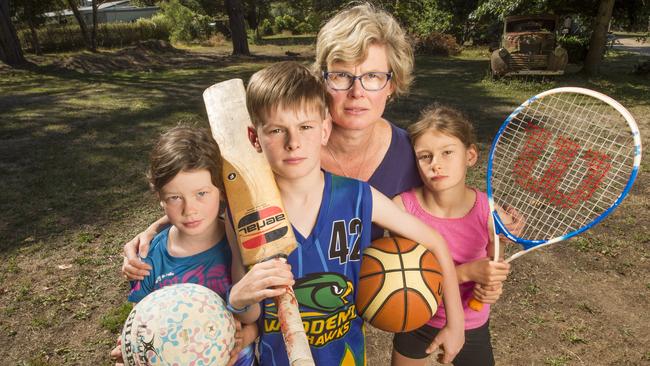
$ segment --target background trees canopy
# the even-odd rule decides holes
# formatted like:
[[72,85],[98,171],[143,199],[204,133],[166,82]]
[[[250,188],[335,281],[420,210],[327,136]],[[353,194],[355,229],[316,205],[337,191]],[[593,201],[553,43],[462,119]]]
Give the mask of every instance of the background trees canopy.
[[[569,15],[577,26],[578,34],[565,41],[575,48],[582,47],[583,59],[590,42],[603,42],[600,36],[592,40],[592,30],[597,29],[601,32],[603,28],[596,26],[596,20],[604,21],[614,29],[647,33],[650,14],[650,0],[409,0],[369,0],[374,4],[392,13],[413,37],[427,38],[433,34],[442,33],[450,35],[459,43],[487,44],[496,40],[501,29],[501,21],[508,15],[549,13],[558,15],[562,19]],[[323,22],[350,2],[346,0],[307,0],[285,1],[259,0],[131,0],[134,5],[144,6],[157,5],[161,7],[170,27],[171,40],[187,42],[208,37],[214,32],[220,32],[232,39],[234,54],[248,54],[248,41],[267,35],[282,33],[293,34],[312,34],[317,32]],[[32,48],[35,52],[39,52],[36,30],[44,24],[43,13],[57,9],[70,8],[70,4],[78,4],[79,0],[0,0],[11,16],[0,17],[2,49],[11,49],[10,23],[15,22],[15,27],[30,29]],[[598,16],[601,3],[612,6],[611,23]],[[80,24],[83,33],[89,33],[85,24]],[[93,39],[88,35],[89,48],[92,48]],[[8,58],[4,50],[2,60]]]

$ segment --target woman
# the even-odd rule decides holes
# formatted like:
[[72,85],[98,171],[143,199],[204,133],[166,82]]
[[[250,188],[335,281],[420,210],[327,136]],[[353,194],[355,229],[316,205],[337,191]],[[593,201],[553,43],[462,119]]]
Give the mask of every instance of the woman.
[[[412,81],[413,52],[404,32],[395,19],[389,14],[366,3],[341,11],[326,23],[318,34],[316,49],[316,60],[312,68],[314,72],[321,73],[326,80],[331,98],[329,102],[329,111],[334,125],[327,146],[321,150],[322,168],[335,174],[367,181],[378,190],[390,198],[421,184],[412,147],[406,132],[383,118],[386,105],[392,97],[406,94]],[[122,271],[132,279],[142,279],[148,272],[148,267],[140,261],[136,253],[142,242],[141,255],[146,256],[149,242],[161,228],[169,223],[164,216],[124,246],[125,257]],[[373,227],[372,236],[374,240],[384,234],[381,228]]]
[[[329,110],[334,125],[327,145],[321,152],[321,162],[322,168],[335,174],[366,181],[390,198],[421,184],[411,144],[405,131],[383,118],[386,103],[393,97],[406,94],[412,81],[413,52],[404,32],[394,18],[387,12],[375,9],[370,4],[363,4],[340,12],[326,23],[319,32],[316,47],[316,60],[313,66],[313,72],[324,74],[330,95]],[[373,239],[383,235],[383,229],[373,227]]]

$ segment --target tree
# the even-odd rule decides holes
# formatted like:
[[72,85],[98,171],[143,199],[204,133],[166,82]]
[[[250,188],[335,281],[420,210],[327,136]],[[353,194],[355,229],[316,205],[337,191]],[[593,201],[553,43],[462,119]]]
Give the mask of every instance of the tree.
[[107,0],[92,0],[91,4],[92,10],[92,28],[90,36],[91,46],[91,51],[95,52],[97,48],[97,31],[98,23],[97,19],[98,11],[99,6]]
[[67,0],[67,4],[71,9],[79,25],[86,47],[92,52],[96,52],[96,47],[93,46],[93,42],[89,34],[87,26],[79,10],[75,0]]
[[45,23],[46,18],[44,14],[55,9],[56,7],[54,0],[15,0],[12,2],[13,8],[13,12],[17,21],[21,23],[26,24],[30,31],[30,39],[34,52],[38,55],[42,54],[37,29]]
[[225,0],[226,9],[229,19],[229,23],[231,30],[231,35],[233,46],[233,55],[250,55],[246,30],[245,28],[244,13],[241,1],[239,0]]
[[11,18],[9,10],[9,0],[0,0],[0,60],[11,66],[19,66],[27,63],[26,59],[25,59],[14,27]]
[[589,48],[584,65],[584,71],[590,75],[594,75],[598,73],[602,57],[605,51],[607,34],[609,23],[611,19],[615,0],[601,0],[600,3],[598,12],[593,27]]

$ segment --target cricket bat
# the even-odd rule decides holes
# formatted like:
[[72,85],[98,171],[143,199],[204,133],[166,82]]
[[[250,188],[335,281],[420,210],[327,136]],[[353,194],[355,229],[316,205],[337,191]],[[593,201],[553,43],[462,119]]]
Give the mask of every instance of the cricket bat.
[[[264,155],[256,151],[248,137],[249,129],[252,125],[246,105],[246,94],[242,79],[232,79],[214,85],[204,91],[203,96],[213,137],[219,146],[223,160],[223,176],[226,194],[243,262],[246,267],[274,257],[286,257],[298,246],[283,206],[279,192],[271,169]],[[314,365],[295,296],[290,286],[285,294],[275,298],[282,333],[291,365]]]

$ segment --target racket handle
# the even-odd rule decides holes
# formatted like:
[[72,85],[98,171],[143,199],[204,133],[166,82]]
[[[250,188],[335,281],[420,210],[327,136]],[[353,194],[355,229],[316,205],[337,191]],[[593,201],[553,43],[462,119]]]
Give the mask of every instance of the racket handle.
[[278,310],[278,317],[282,334],[284,339],[288,357],[292,366],[314,366],[315,364],[312,357],[309,344],[306,335],[300,315],[298,304],[293,291],[292,287],[287,287],[287,292],[275,298]]
[[468,305],[468,307],[473,310],[477,312],[481,311],[484,305],[483,303],[473,297],[469,300]]

